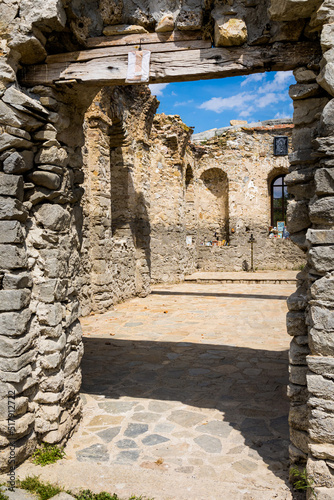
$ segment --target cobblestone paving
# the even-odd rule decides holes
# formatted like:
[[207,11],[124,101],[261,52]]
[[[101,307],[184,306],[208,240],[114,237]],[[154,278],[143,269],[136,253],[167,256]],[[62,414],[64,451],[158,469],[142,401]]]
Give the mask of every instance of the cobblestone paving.
[[[82,396],[84,403],[84,418],[79,430],[72,437],[66,448],[67,458],[48,471],[39,467],[40,473],[57,479],[72,487],[91,487],[98,490],[114,491],[123,497],[133,493],[146,495],[157,499],[245,499],[292,499],[287,481],[288,461],[288,401],[286,395],[289,338],[285,331],[286,297],[295,290],[295,285],[220,285],[186,284],[155,287],[149,298],[137,298],[116,306],[114,310],[102,315],[91,316],[82,320],[85,337]],[[20,472],[36,472],[36,466],[24,465]]]

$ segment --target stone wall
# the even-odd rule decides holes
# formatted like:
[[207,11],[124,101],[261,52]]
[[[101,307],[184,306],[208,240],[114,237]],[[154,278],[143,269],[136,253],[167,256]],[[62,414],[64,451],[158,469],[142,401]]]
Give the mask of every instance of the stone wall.
[[[0,214],[1,232],[1,357],[1,415],[7,415],[7,391],[15,391],[17,396],[16,412],[12,427],[5,418],[0,423],[1,469],[9,468],[9,442],[15,443],[17,464],[31,454],[37,441],[60,442],[69,437],[79,417],[80,360],[82,349],[75,278],[79,270],[82,218],[80,206],[82,175],[80,171],[82,160],[80,148],[83,144],[83,115],[99,90],[72,82],[65,87],[60,81],[54,89],[34,88],[32,96],[18,86],[17,75],[24,73],[24,66],[44,61],[47,54],[64,52],[84,47],[88,37],[110,33],[110,26],[119,33],[120,23],[135,24],[150,32],[168,29],[200,29],[219,46],[262,45],[264,55],[267,45],[282,41],[310,40],[316,47],[321,40],[322,61],[311,60],[308,66],[294,71],[298,84],[290,92],[295,102],[293,143],[290,158],[289,188],[296,198],[290,205],[288,217],[291,237],[307,254],[307,266],[299,276],[298,290],[289,300],[288,333],[293,336],[290,353],[290,396],[291,460],[298,465],[307,462],[308,472],[313,476],[318,500],[334,497],[334,483],[331,471],[334,439],[333,410],[333,300],[334,244],[333,233],[333,113],[334,79],[333,31],[334,9],[332,0],[274,0],[262,1],[238,0],[219,3],[188,1],[168,5],[153,1],[133,3],[127,0],[113,8],[111,4],[81,1],[39,0],[10,0],[1,4],[0,78],[1,174]],[[144,139],[141,154],[136,155],[129,145],[124,157],[127,168],[138,165],[135,184],[146,177],[146,143]],[[148,273],[149,253],[145,242],[136,234],[137,270],[139,289]],[[147,232],[147,218],[141,200],[146,193],[135,189],[139,208],[129,224],[141,225],[140,235]],[[261,59],[246,72],[271,70]],[[187,220],[192,222],[194,213],[189,201]]]
[[[274,137],[282,135],[288,137],[290,153],[292,136],[295,132],[294,127],[289,121],[272,120],[262,123],[246,124],[195,134],[192,139],[194,143],[193,152],[195,159],[195,199],[197,199],[197,233],[198,269],[205,271],[237,271],[250,269],[250,249],[249,238],[252,233],[257,241],[254,245],[254,268],[259,269],[297,269],[304,264],[304,253],[288,239],[269,239],[269,227],[271,223],[271,183],[277,175],[287,174],[289,166],[288,156],[274,156]],[[205,247],[203,243],[214,239],[215,233],[219,239],[229,241],[229,246],[217,247]]]
[[158,103],[145,86],[141,87],[106,89],[99,93],[85,115],[85,137],[84,158],[85,194],[83,200],[84,217],[82,255],[82,265],[78,282],[82,315],[108,310],[113,304],[135,295],[144,296],[149,293],[151,260],[149,207],[150,203],[150,130]]

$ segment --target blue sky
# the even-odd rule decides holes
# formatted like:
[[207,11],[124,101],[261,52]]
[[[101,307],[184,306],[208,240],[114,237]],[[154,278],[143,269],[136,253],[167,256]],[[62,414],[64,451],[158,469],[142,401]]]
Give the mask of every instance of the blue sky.
[[229,126],[231,119],[243,119],[250,122],[279,118],[292,117],[293,110],[292,101],[287,93],[290,85],[296,83],[292,71],[284,72],[259,73],[242,77],[234,77],[222,79],[150,85],[152,94],[156,95],[160,102],[158,113],[173,114],[180,115],[183,121],[189,126],[195,126],[195,134],[209,129]]

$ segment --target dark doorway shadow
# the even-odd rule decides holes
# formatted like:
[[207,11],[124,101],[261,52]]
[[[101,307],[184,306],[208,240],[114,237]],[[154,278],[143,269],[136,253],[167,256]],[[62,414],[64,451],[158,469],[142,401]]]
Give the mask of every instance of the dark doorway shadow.
[[224,419],[231,427],[241,432],[246,444],[254,455],[258,454],[273,472],[288,484],[288,448],[289,442],[288,413],[289,405],[286,393],[286,386],[288,382],[288,351],[272,351],[220,345],[147,341],[137,341],[102,338],[84,338],[85,353],[82,365],[83,381],[82,392],[94,395],[103,395],[107,398],[117,399],[124,396],[138,399],[149,398],[154,400],[175,401],[195,407],[216,409],[224,413]]

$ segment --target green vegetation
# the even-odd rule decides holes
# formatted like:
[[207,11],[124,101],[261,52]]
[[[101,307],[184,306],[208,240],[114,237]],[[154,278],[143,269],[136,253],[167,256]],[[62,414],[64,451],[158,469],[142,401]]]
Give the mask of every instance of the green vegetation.
[[[40,500],[48,500],[59,493],[66,490],[65,489],[47,482],[42,482],[38,476],[28,476],[23,480],[18,482],[18,487],[26,490],[39,496]],[[122,500],[115,493],[111,494],[106,492],[94,493],[90,489],[85,489],[76,494],[69,490],[65,491],[76,498],[76,500]],[[143,497],[132,496],[127,500],[144,500]],[[4,495],[0,492],[0,500],[8,500],[8,497]],[[150,500],[154,499],[146,499]]]
[[291,481],[293,485],[294,489],[304,491],[308,489],[310,489],[313,493],[314,495],[314,491],[312,486],[314,482],[312,478],[309,477],[307,472],[305,468],[301,470],[296,467],[291,467],[290,472]]
[[18,482],[18,487],[26,490],[32,493],[38,494],[41,500],[48,500],[62,491],[64,491],[63,489],[48,482],[41,482],[38,476],[28,476],[23,480]]
[[43,443],[42,448],[37,449],[32,456],[33,462],[37,465],[43,466],[54,463],[58,460],[62,459],[66,455],[62,447],[60,447],[46,443]]
[[0,500],[9,500],[9,497],[4,493],[0,490]]

